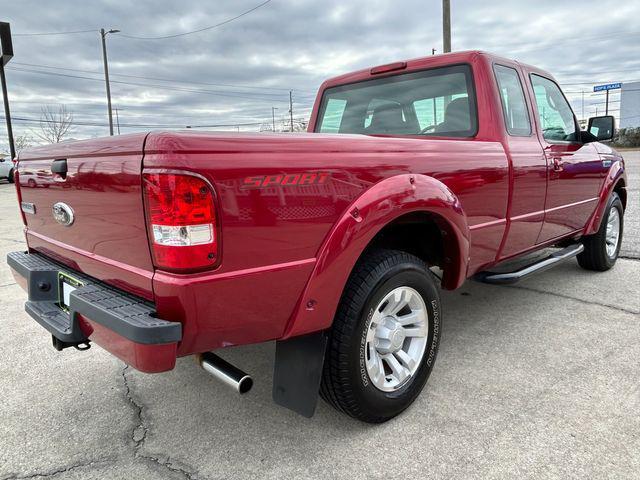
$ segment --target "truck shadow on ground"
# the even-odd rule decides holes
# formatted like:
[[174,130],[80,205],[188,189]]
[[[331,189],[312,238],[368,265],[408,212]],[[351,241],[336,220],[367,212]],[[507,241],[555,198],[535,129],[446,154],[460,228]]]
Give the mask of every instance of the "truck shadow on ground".
[[[131,371],[127,375],[132,395],[142,407],[142,420],[149,432],[143,448],[150,451],[174,452],[178,457],[198,458],[199,454],[229,465],[247,453],[259,464],[280,454],[305,457],[311,451],[324,458],[340,456],[340,446],[347,442],[356,456],[359,449],[370,458],[366,450],[374,445],[390,452],[394,447],[385,440],[390,435],[401,435],[405,443],[414,446],[397,455],[403,458],[424,449],[424,433],[429,430],[432,441],[451,442],[452,437],[477,449],[482,438],[499,438],[508,424],[517,430],[522,414],[534,415],[549,391],[563,390],[576,374],[594,366],[594,351],[608,356],[624,342],[625,334],[611,336],[612,325],[602,321],[603,317],[615,324],[628,323],[628,312],[617,312],[606,306],[530,288],[526,282],[517,287],[498,287],[469,282],[456,292],[442,292],[444,327],[439,356],[428,384],[413,406],[393,421],[377,426],[363,424],[339,413],[320,400],[315,417],[307,419],[274,404],[270,398],[274,351],[274,343],[231,348],[218,353],[251,374],[255,381],[254,389],[242,398],[210,377],[189,358],[180,359],[174,371],[161,375],[147,376]],[[545,282],[565,282],[569,276],[577,284],[593,281],[592,274],[582,271],[574,262],[545,273]],[[609,337],[604,344],[600,333]],[[208,439],[216,437],[215,445]]]

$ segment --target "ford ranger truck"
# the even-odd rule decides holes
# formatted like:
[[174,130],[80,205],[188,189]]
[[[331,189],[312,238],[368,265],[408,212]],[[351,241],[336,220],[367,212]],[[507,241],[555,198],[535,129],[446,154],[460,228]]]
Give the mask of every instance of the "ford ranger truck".
[[319,89],[307,134],[238,134],[188,131],[140,133],[32,148],[21,153],[14,173],[29,250],[7,255],[15,277],[28,293],[25,311],[52,335],[54,348],[86,348],[95,343],[137,370],[151,373],[172,370],[178,357],[194,355],[205,370],[242,393],[251,387],[251,377],[211,351],[238,345],[276,341],[272,398],[276,403],[311,417],[319,395],[336,409],[365,422],[384,422],[405,410],[421,392],[433,368],[443,328],[439,289],[454,290],[471,278],[493,284],[509,284],[575,256],[581,267],[598,272],[614,267],[622,239],[627,181],[622,157],[604,143],[614,135],[613,116],[590,118],[587,131],[581,131],[571,108],[553,76],[543,70],[484,52],[470,51],[428,57],[373,67],[327,80]]

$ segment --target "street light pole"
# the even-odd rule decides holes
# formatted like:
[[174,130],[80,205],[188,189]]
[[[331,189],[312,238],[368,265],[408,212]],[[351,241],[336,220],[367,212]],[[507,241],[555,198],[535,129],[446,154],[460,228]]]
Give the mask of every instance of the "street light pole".
[[116,33],[120,31],[112,29],[106,32],[103,27],[100,31],[102,46],[105,79],[108,109],[108,113],[110,134],[112,137],[114,134],[113,119],[110,86],[108,68],[108,64],[106,46],[106,35],[110,33]]
[[451,27],[450,4],[450,0],[443,0],[442,5],[443,13],[442,11],[443,19],[443,53],[447,53],[451,52]]
[[115,108],[116,119],[117,129],[118,135],[120,135],[120,128],[119,119],[118,108]]
[[275,134],[275,110],[279,109],[276,107],[272,107],[272,130]]
[[289,95],[289,100],[290,106],[289,110],[290,118],[290,127],[292,134],[294,130],[293,119],[293,107],[292,94],[292,90],[290,90]]

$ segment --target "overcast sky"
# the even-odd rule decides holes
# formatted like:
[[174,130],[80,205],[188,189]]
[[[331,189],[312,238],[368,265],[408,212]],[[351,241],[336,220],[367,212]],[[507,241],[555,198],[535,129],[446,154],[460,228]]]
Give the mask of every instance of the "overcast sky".
[[[441,0],[319,0],[273,0],[236,20],[199,33],[165,39],[137,39],[124,36],[157,37],[183,33],[221,23],[259,5],[265,0],[248,0],[60,1],[1,0],[0,21],[10,21],[14,38],[14,58],[7,68],[12,114],[16,118],[39,119],[42,105],[65,104],[74,114],[77,123],[89,123],[97,126],[76,125],[72,137],[83,138],[108,134],[99,27],[120,29],[122,33],[108,35],[107,41],[114,107],[118,107],[122,133],[147,129],[151,126],[227,125],[271,122],[272,107],[276,107],[276,122],[288,115],[289,90],[293,90],[294,118],[307,119],[316,90],[323,79],[360,68],[431,54],[432,47],[441,52]],[[634,20],[640,18],[640,3],[607,0],[571,2],[494,0],[490,2],[452,0],[452,49],[484,49],[549,69],[564,87],[578,117],[582,117],[582,89],[584,93],[584,117],[604,111],[604,96],[591,94],[594,83],[640,80],[640,29]],[[27,133],[38,125],[15,120],[14,135]],[[87,33],[29,36],[21,34],[72,31],[95,30]],[[611,96],[614,115],[619,107],[618,94]],[[0,144],[7,142],[3,121]],[[241,130],[258,130],[260,125],[246,125]]]

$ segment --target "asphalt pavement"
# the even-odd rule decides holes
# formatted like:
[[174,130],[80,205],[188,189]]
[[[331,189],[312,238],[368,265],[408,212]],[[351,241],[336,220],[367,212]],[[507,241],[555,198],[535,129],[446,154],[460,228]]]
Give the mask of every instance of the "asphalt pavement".
[[384,425],[372,426],[347,418],[320,401],[316,416],[308,420],[271,403],[274,344],[267,344],[229,349],[221,354],[253,375],[256,382],[251,392],[241,398],[206,374],[189,358],[180,359],[174,371],[150,376],[137,372],[97,347],[87,352],[53,350],[49,335],[24,313],[25,296],[4,265],[5,253],[25,248],[13,185],[0,183],[0,479],[27,478],[85,479],[228,479],[233,478],[290,479],[527,478],[640,478],[640,172],[640,152],[624,152],[630,179],[622,257],[612,270],[602,273],[584,272],[574,260],[508,288],[469,282],[456,292],[443,292],[444,329],[439,356],[427,387],[408,411]]

